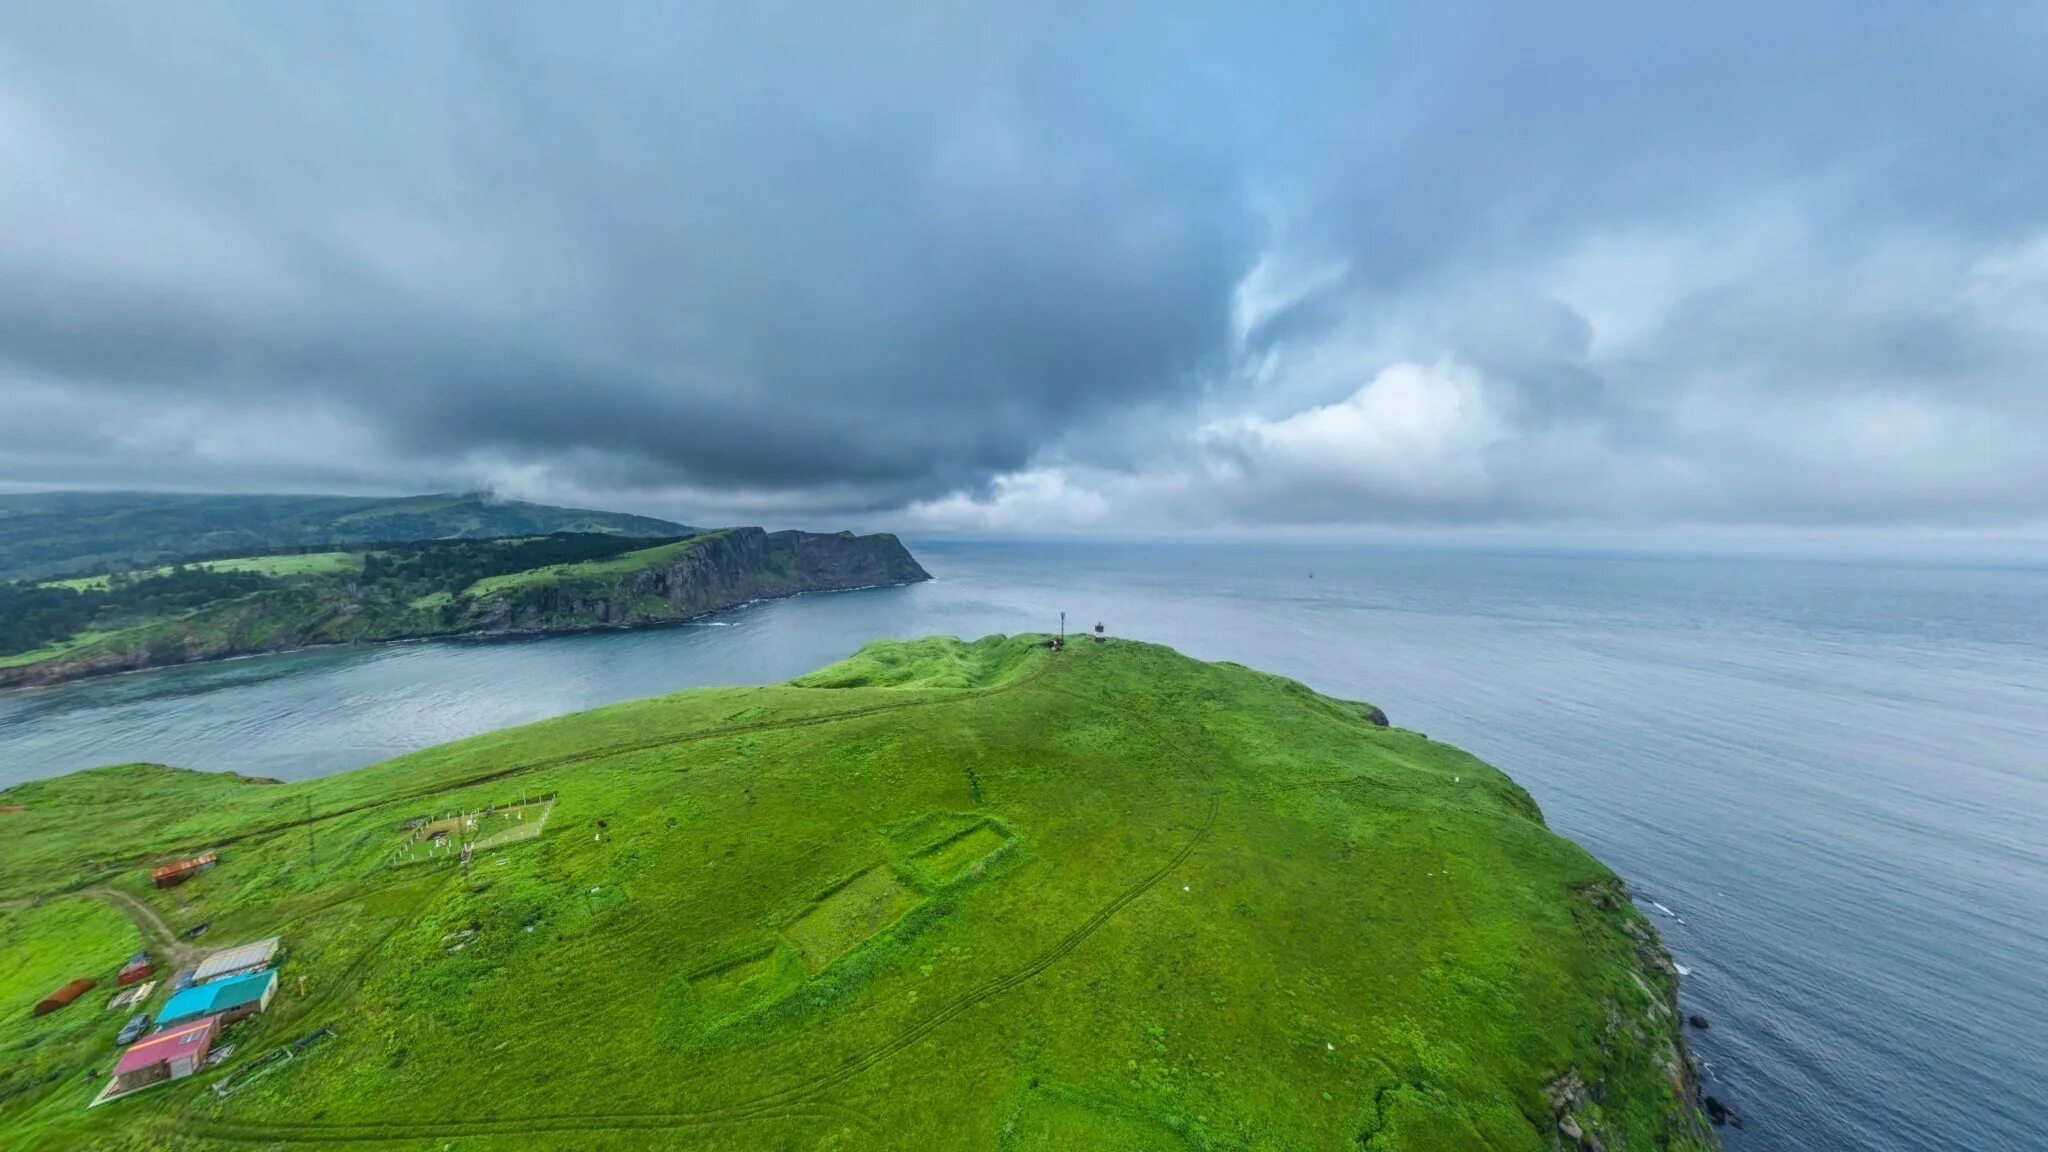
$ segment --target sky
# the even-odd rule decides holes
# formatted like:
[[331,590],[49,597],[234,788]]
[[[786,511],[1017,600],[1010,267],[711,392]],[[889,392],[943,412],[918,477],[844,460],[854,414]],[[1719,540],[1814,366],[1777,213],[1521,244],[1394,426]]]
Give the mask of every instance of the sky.
[[0,7],[0,487],[379,493],[461,490],[718,522],[973,533],[2048,538],[2048,7],[2027,3],[1118,4],[115,4],[29,0]]

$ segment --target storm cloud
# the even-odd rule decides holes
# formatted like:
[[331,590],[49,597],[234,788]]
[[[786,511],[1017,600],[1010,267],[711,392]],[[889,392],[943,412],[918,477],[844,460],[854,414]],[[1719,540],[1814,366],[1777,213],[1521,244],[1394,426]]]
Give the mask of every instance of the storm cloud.
[[0,484],[380,491],[460,487],[661,512],[687,520],[839,521],[932,530],[1189,531],[1283,525],[1836,525],[2029,529],[2048,519],[2048,148],[2048,21],[2029,5],[1649,5],[1216,8],[721,6],[109,6],[27,3],[0,17]]

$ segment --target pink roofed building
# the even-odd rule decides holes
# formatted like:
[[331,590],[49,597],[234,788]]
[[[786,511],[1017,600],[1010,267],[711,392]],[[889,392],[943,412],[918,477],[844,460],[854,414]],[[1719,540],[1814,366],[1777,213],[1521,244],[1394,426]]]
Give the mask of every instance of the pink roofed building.
[[218,1016],[206,1016],[161,1031],[138,1042],[127,1049],[117,1061],[106,1087],[95,1100],[96,1104],[160,1083],[189,1076],[197,1071],[219,1033],[220,1024]]

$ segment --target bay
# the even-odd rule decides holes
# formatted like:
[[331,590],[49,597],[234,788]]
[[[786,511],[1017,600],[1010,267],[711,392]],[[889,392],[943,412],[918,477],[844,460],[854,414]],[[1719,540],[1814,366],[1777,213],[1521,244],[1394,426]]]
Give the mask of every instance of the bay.
[[699,685],[783,681],[882,637],[1052,630],[1064,609],[1074,631],[1092,627],[1296,677],[1327,693],[1381,704],[1396,723],[1460,745],[1504,768],[1535,795],[1551,824],[1624,874],[1686,968],[1683,1007],[1712,1021],[1692,1038],[1713,1090],[1747,1121],[1723,1137],[1734,1149],[2048,1149],[2048,861],[2048,572],[2024,567],[1275,545],[911,541],[933,583],[757,603],[688,626],[508,641],[451,641],[294,653],[0,695],[0,784],[134,759],[292,779],[338,771],[445,740],[600,704]]

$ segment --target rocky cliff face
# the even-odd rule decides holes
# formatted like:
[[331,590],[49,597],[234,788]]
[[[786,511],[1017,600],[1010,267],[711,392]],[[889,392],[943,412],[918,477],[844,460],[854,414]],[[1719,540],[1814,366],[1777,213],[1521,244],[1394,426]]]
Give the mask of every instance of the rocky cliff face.
[[804,593],[910,583],[931,579],[897,538],[889,534],[776,532],[750,527],[709,533],[650,550],[645,564],[607,562],[534,572],[534,578],[478,596],[463,595],[444,609],[424,610],[367,595],[353,585],[290,586],[220,603],[179,619],[163,621],[58,657],[24,665],[0,666],[0,688],[56,683],[99,674],[330,644],[368,643],[446,634],[543,632],[678,621],[760,599]]
[[507,589],[478,600],[471,621],[474,630],[515,632],[648,623],[685,619],[760,599],[804,593],[910,583],[931,578],[895,536],[886,533],[864,536],[737,528],[690,540],[657,566]]
[[[1628,885],[1617,879],[1585,887],[1579,894],[1591,908],[1618,924],[1627,941],[1630,977],[1635,995],[1621,988],[1608,1005],[1602,1046],[1618,1068],[1639,1064],[1644,1056],[1669,1095],[1668,1128],[1659,1134],[1663,1147],[1712,1149],[1720,1146],[1700,1108],[1699,1068],[1683,1037],[1677,994],[1680,975],[1675,962],[1652,926],[1631,907]],[[1544,1093],[1552,1112],[1551,1147],[1604,1152],[1633,1146],[1625,1134],[1607,1129],[1601,1106],[1614,1086],[1602,1069],[1573,1066],[1545,1086]]]

